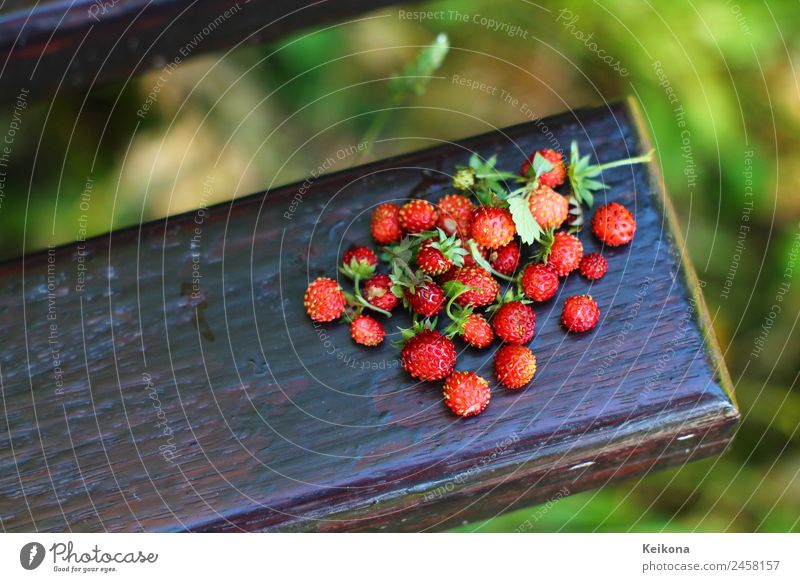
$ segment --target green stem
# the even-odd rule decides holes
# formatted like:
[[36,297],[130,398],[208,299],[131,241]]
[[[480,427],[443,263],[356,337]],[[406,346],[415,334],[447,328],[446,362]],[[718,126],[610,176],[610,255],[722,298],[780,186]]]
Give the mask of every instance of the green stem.
[[397,254],[389,247],[383,247],[383,250],[394,257],[395,262],[405,271],[412,283],[415,287],[419,285],[420,281],[415,275],[409,264]]
[[592,166],[586,169],[589,171],[600,171],[626,165],[630,165],[640,163],[651,162],[654,151],[652,148],[649,152],[643,155],[632,158],[623,159]]
[[495,276],[509,282],[514,282],[516,279],[502,274],[493,269],[486,259],[482,256],[474,240],[470,240],[469,243],[471,254],[476,263],[483,268]]
[[375,311],[384,315],[391,318],[391,313],[383,309],[373,305],[364,299],[360,291],[360,277],[357,272],[354,276],[355,303],[357,303],[361,306],[371,310]]

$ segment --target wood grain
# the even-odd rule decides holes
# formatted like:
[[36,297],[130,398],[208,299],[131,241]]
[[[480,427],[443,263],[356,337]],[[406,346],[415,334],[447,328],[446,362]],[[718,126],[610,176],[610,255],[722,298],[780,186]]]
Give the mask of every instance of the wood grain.
[[0,104],[12,103],[21,89],[29,91],[31,100],[46,100],[58,93],[73,92],[127,79],[133,74],[151,68],[160,69],[171,63],[205,53],[242,45],[272,41],[304,28],[319,27],[394,3],[400,0],[223,0],[58,0],[42,2],[7,13],[0,13],[0,75],[4,89],[0,94]]
[[[344,325],[313,326],[303,312],[302,294],[311,277],[335,274],[336,259],[350,244],[369,243],[368,218],[373,205],[417,193],[436,200],[448,187],[435,177],[466,161],[471,151],[500,157],[504,169],[516,169],[527,152],[552,144],[537,123],[528,123],[449,145],[364,166],[100,237],[0,265],[0,303],[2,407],[0,418],[0,519],[6,531],[436,530],[723,451],[738,417],[708,320],[653,166],[619,168],[605,173],[608,197],[635,209],[639,231],[630,247],[604,251],[611,265],[605,278],[591,287],[579,277],[569,277],[555,300],[537,307],[537,333],[532,343],[540,367],[533,384],[519,393],[494,387],[491,405],[481,416],[461,421],[443,407],[439,386],[414,383],[399,366],[398,351],[387,344],[373,351],[354,346]],[[569,112],[544,121],[566,150],[572,139],[604,161],[636,153],[646,147],[634,108],[619,105]],[[599,327],[588,335],[566,335],[557,321],[565,296],[589,291],[604,313]],[[463,350],[457,366],[491,376],[492,351]],[[600,248],[587,232],[581,235],[588,252]]]

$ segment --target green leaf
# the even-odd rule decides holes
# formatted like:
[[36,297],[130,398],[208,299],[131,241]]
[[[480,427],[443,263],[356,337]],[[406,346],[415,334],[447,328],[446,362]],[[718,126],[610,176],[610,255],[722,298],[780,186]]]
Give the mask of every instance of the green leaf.
[[545,158],[541,154],[537,152],[534,157],[532,167],[537,178],[543,174],[547,172],[552,171],[554,168],[553,164]]
[[518,233],[523,243],[530,244],[540,239],[542,232],[541,228],[534,218],[530,210],[526,197],[516,196],[508,200],[510,211]]

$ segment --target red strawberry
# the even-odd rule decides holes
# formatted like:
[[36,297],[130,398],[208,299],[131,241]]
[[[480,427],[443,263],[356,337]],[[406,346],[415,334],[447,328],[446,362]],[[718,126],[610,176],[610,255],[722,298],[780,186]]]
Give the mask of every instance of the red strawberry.
[[377,257],[374,251],[367,247],[362,246],[358,247],[354,247],[348,250],[344,255],[342,262],[343,266],[350,266],[353,259],[360,263],[372,266],[377,266]]
[[473,372],[461,371],[455,371],[445,380],[443,394],[445,403],[456,415],[464,417],[473,416],[482,412],[490,402],[491,392],[487,381]]
[[358,315],[351,323],[351,336],[356,343],[367,346],[377,346],[382,342],[385,336],[385,331],[381,323],[372,317],[367,315]]
[[491,249],[497,249],[510,243],[517,231],[511,215],[508,210],[490,206],[484,206],[474,210],[470,227],[470,235],[477,243]]
[[488,305],[494,302],[500,290],[500,286],[490,273],[478,266],[459,268],[452,274],[451,279],[462,283],[463,285],[476,288],[465,292],[456,298],[455,302],[462,306],[467,306],[480,307]]
[[606,272],[608,264],[606,259],[600,253],[592,253],[584,256],[579,265],[580,273],[585,277],[591,280],[597,280],[603,277]]
[[432,281],[426,281],[414,286],[413,293],[410,287],[405,290],[405,296],[412,309],[417,313],[427,318],[439,312],[442,308],[446,299],[443,290],[439,285]]
[[426,273],[433,276],[441,275],[447,272],[453,265],[451,261],[447,259],[442,251],[428,244],[423,243],[418,252],[416,261],[420,268]]
[[400,241],[404,233],[399,219],[400,207],[394,204],[389,203],[385,203],[376,207],[371,218],[371,233],[376,242],[382,245],[386,245]]
[[451,235],[457,232],[461,238],[465,238],[469,236],[470,226],[472,215],[475,207],[471,200],[465,196],[455,194],[451,194],[443,197],[438,201],[439,215],[437,222],[437,226],[443,230],[446,234]]
[[578,332],[585,332],[594,328],[598,321],[600,316],[600,312],[596,302],[589,295],[581,295],[567,298],[564,304],[562,312],[561,320],[563,324],[569,331]]
[[396,306],[400,299],[391,292],[392,283],[391,278],[385,274],[376,274],[365,282],[363,292],[363,296],[371,305],[387,311],[392,311]]
[[533,378],[536,371],[536,357],[530,349],[521,345],[505,345],[498,350],[494,364],[495,374],[499,381],[505,386],[510,389],[518,389],[530,383]]
[[319,322],[328,322],[337,318],[343,313],[346,303],[346,299],[344,294],[336,281],[329,278],[320,277],[314,280],[307,288],[304,298],[304,304],[306,311],[312,320]]
[[438,211],[434,205],[427,201],[419,199],[415,199],[408,202],[401,207],[399,214],[400,223],[405,230],[410,233],[417,233],[431,229],[435,226],[438,216]]
[[401,364],[408,373],[419,380],[428,381],[434,381],[444,379],[452,373],[456,362],[456,352],[453,342],[435,330],[423,330],[405,343],[401,353]]
[[614,202],[599,207],[596,211],[592,219],[592,230],[597,237],[606,244],[610,246],[617,246],[630,243],[633,239],[636,228],[636,223],[633,214],[621,204]]
[[540,263],[531,263],[526,266],[522,273],[520,281],[522,289],[526,296],[534,301],[541,302],[551,299],[557,292],[559,283],[558,276],[555,271],[551,266]]
[[542,149],[531,154],[521,167],[520,174],[527,177],[534,177],[531,167],[536,153],[540,154],[553,165],[553,169],[540,175],[538,179],[539,183],[554,188],[564,183],[566,176],[566,169],[564,163],[562,154],[552,149]]
[[482,349],[490,345],[494,338],[494,334],[491,327],[483,316],[479,314],[474,313],[469,315],[464,323],[462,336],[465,342],[474,347]]
[[520,257],[520,251],[519,246],[514,240],[508,244],[495,250],[490,253],[488,258],[493,269],[502,274],[509,276],[515,271],[518,265]]
[[542,184],[533,192],[528,201],[530,210],[534,218],[543,230],[557,229],[566,221],[569,215],[569,203],[566,197],[556,192],[548,185]]
[[582,244],[578,238],[561,230],[554,235],[547,260],[547,264],[551,266],[559,276],[565,276],[574,270],[578,268],[583,255],[583,249]]
[[529,306],[519,301],[511,301],[502,305],[495,313],[492,320],[492,327],[499,338],[509,344],[526,344],[532,339],[535,329],[535,313]]

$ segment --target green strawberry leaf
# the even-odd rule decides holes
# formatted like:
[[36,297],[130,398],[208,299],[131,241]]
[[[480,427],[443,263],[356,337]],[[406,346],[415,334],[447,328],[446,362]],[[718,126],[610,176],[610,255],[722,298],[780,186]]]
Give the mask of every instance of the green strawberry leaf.
[[520,196],[516,196],[508,199],[510,211],[518,233],[523,243],[529,244],[533,243],[541,238],[542,230],[534,218],[529,207],[527,197]]
[[532,165],[534,172],[536,178],[540,177],[541,175],[554,169],[554,165],[538,152],[537,152],[534,157]]

